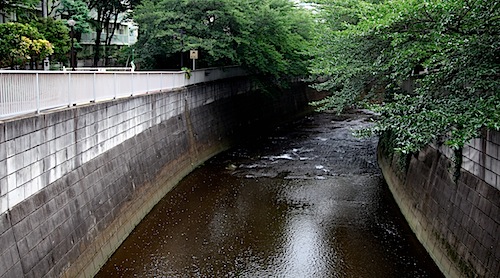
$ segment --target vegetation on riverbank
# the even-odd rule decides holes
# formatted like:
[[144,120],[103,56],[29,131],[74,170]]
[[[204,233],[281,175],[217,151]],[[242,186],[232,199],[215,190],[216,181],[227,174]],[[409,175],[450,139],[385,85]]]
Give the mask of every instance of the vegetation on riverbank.
[[478,0],[389,0],[385,1],[371,0],[351,0],[347,1],[331,0],[318,0],[319,21],[323,23],[318,33],[315,59],[311,72],[325,81],[317,85],[318,89],[331,91],[331,97],[313,104],[322,109],[333,109],[340,111],[347,107],[363,102],[382,115],[373,127],[363,131],[361,135],[380,134],[388,130],[393,134],[395,150],[404,153],[414,153],[430,142],[443,142],[458,150],[472,138],[477,137],[482,128],[500,129],[500,5],[500,1]]

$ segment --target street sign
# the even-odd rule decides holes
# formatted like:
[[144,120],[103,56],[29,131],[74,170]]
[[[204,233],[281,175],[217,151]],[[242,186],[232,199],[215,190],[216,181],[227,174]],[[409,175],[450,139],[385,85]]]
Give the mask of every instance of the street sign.
[[198,59],[198,50],[190,50],[190,59],[194,59],[192,60]]

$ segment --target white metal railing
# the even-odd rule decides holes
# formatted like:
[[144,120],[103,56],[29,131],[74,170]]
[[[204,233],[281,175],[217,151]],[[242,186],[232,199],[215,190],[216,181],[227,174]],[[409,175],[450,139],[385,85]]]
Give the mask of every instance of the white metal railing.
[[[82,67],[78,68],[74,68],[74,72],[75,71],[112,71],[110,72],[119,71],[133,71],[133,68],[131,67]],[[69,68],[63,67],[62,71],[73,71],[73,69],[71,68]]]
[[226,67],[224,68],[214,68],[192,71],[190,78],[186,78],[186,74],[182,71],[174,72],[130,72],[88,71],[0,71],[0,120],[20,115],[56,108],[123,97],[127,97],[152,92],[170,90],[199,83],[246,75],[245,71],[239,67]]

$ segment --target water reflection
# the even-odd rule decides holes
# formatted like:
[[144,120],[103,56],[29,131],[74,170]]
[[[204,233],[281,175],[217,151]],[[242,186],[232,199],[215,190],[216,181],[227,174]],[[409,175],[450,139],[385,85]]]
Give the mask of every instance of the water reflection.
[[375,157],[376,140],[359,140],[351,136],[350,128],[365,124],[363,116],[352,115],[339,122],[329,114],[320,114],[306,119],[268,139],[222,154],[191,174],[163,199],[141,223],[102,269],[96,277],[440,277],[439,271],[408,229],[389,194],[376,166]]
[[287,221],[285,239],[286,240],[283,252],[283,265],[284,271],[279,271],[284,275],[290,277],[293,275],[297,277],[317,277],[328,273],[327,268],[329,255],[324,252],[330,248],[324,248],[323,244],[326,242],[321,233],[321,229],[315,219],[304,215],[298,215]]

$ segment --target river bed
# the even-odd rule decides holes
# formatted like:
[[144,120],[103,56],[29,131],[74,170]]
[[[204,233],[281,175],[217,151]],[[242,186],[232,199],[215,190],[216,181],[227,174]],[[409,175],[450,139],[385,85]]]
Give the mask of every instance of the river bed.
[[325,113],[314,114],[279,128],[272,134],[252,141],[221,154],[210,160],[189,175],[150,212],[103,267],[96,277],[442,277],[441,273],[410,230],[388,190],[376,163],[376,138],[362,139],[352,137],[352,130],[368,125],[371,114],[360,111],[339,116]]

